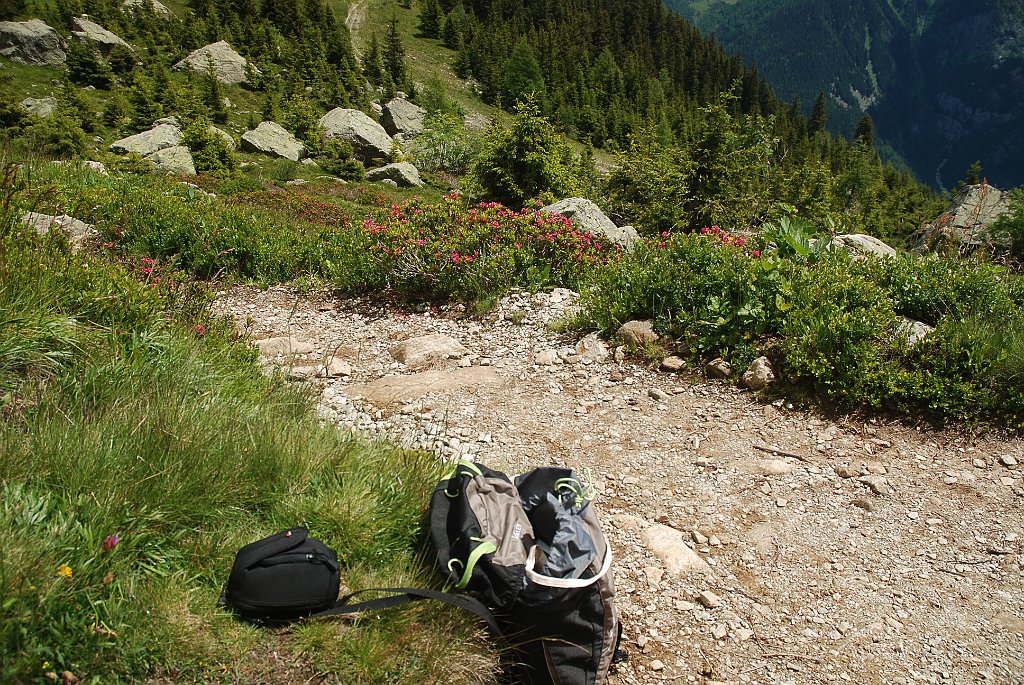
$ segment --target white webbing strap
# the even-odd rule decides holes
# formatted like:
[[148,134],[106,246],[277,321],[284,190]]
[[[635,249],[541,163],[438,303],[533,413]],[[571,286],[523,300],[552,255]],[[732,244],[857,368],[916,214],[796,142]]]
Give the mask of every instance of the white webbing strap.
[[535,545],[528,556],[525,569],[527,577],[536,584],[550,587],[570,589],[587,587],[595,583],[609,572],[612,562],[612,552],[610,546],[606,546],[606,554],[601,568],[597,574],[592,577],[580,579],[568,578],[557,578],[541,574],[535,570],[540,557],[543,553],[539,545]]

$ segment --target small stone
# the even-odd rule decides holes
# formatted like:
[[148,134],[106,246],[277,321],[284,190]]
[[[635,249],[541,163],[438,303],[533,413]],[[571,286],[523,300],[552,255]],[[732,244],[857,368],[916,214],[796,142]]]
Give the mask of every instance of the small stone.
[[859,474],[859,470],[849,465],[840,465],[834,467],[834,471],[840,478],[847,479],[857,477]]
[[691,531],[691,536],[695,543],[699,545],[703,545],[708,543],[709,539],[697,530]]
[[1003,485],[1008,487],[1012,487],[1015,483],[1015,479],[1008,477],[1001,477],[1000,480]]
[[981,469],[986,468],[987,464],[984,460],[979,458],[975,458],[972,462],[973,467]]
[[762,356],[755,360],[746,371],[741,378],[741,382],[747,387],[754,391],[758,391],[762,390],[775,380],[775,375],[767,357]]
[[659,660],[656,659],[651,662],[650,667],[651,670],[657,672],[663,670],[666,666]]
[[868,512],[873,512],[875,508],[874,504],[869,500],[860,498],[853,500],[852,505]]
[[776,502],[776,506],[780,508],[782,508],[788,505],[788,500],[787,500],[783,498],[779,498]]
[[682,371],[686,365],[685,360],[677,356],[669,356],[662,360],[660,367],[662,371],[670,372],[672,373]]
[[720,357],[713,360],[706,365],[705,370],[708,376],[712,378],[724,379],[732,375],[732,368],[730,364]]
[[654,331],[651,321],[638,321],[634,320],[628,322],[620,327],[615,336],[624,342],[640,345],[656,342],[659,337]]
[[878,495],[887,495],[891,492],[887,480],[884,476],[876,475],[867,475],[859,478],[859,481],[868,486],[871,491]]
[[637,637],[636,643],[639,648],[642,649],[650,642],[650,638],[645,635],[641,635]]
[[559,360],[557,351],[553,349],[548,349],[537,353],[534,357],[534,363],[540,366],[554,366]]
[[914,511],[911,511],[907,512],[907,517],[912,520],[917,520],[919,517],[919,512]]
[[716,608],[721,606],[721,599],[716,594],[709,590],[704,590],[696,598],[700,604],[707,608]]
[[1010,455],[1002,455],[999,460],[1001,464],[1008,467],[1017,466],[1018,464],[1017,459]]
[[750,629],[742,628],[735,631],[736,635],[741,642],[749,640],[754,636],[754,631]]
[[728,636],[728,627],[724,624],[716,624],[712,629],[712,635],[715,640],[721,640]]
[[663,402],[668,400],[672,397],[670,394],[658,388],[653,388],[648,391],[648,395],[654,400]]

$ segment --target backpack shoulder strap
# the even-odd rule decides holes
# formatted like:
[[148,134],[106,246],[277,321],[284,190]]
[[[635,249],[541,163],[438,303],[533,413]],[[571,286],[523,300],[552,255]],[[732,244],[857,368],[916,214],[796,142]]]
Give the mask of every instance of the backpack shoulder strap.
[[[502,637],[502,632],[495,618],[489,609],[479,601],[468,596],[418,588],[371,588],[351,593],[342,598],[331,608],[311,614],[306,618],[315,618],[332,615],[348,615],[371,611],[376,611],[397,606],[422,599],[431,599],[443,602],[474,614],[485,622],[488,628],[495,637]],[[355,603],[349,603],[352,598],[367,593],[387,593],[387,596],[380,597]]]

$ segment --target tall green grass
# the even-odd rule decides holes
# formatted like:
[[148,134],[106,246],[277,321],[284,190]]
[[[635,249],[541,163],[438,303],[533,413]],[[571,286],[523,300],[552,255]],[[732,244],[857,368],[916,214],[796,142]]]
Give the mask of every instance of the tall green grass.
[[350,622],[313,623],[283,631],[262,631],[240,623],[216,604],[236,550],[243,544],[286,527],[304,524],[341,554],[344,585],[353,588],[430,583],[436,577],[422,551],[421,521],[439,466],[431,455],[359,440],[317,421],[310,396],[260,372],[254,353],[232,339],[229,327],[205,316],[200,291],[157,284],[130,259],[75,254],[60,236],[41,238],[16,226],[18,213],[10,206],[0,217],[0,381],[4,386],[0,427],[0,683],[35,683],[66,671],[89,683],[140,682],[156,677],[175,682],[251,682],[270,677],[356,683],[490,682],[494,664],[471,622],[447,609],[424,604]]

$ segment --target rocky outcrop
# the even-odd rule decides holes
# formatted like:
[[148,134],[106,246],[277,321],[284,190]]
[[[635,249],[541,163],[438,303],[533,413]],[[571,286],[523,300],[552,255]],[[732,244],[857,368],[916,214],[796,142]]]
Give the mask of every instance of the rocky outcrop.
[[864,234],[845,234],[836,236],[832,241],[832,245],[845,249],[852,254],[856,255],[873,256],[883,258],[894,257],[898,254],[896,250],[876,237]]
[[562,215],[569,219],[580,228],[594,235],[604,236],[614,243],[619,245],[628,251],[632,249],[633,244],[639,237],[636,231],[631,227],[618,227],[606,216],[596,204],[588,199],[578,197],[565,199],[556,203],[544,207],[539,211]]
[[382,107],[381,123],[389,135],[394,136],[401,134],[408,138],[422,133],[426,114],[426,110],[402,98],[395,98]]
[[188,149],[181,144],[182,134],[178,127],[169,123],[162,123],[149,130],[114,142],[110,147],[111,151],[120,154],[134,153],[153,163],[155,170],[162,173],[194,175],[196,172],[192,156]]
[[173,124],[166,123],[160,124],[149,130],[116,141],[110,145],[111,151],[120,154],[134,153],[144,157],[151,155],[161,150],[179,145],[181,141],[181,130]]
[[366,173],[366,180],[375,181],[391,180],[395,182],[398,187],[422,187],[423,183],[416,168],[413,164],[406,162],[400,162],[371,170]]
[[1007,195],[997,188],[983,183],[966,187],[956,195],[947,210],[932,223],[923,227],[920,237],[914,249],[915,252],[923,252],[945,246],[959,245],[976,246],[983,244],[988,238],[988,230],[995,221],[1010,210]]
[[361,111],[353,109],[335,108],[321,118],[320,125],[326,137],[343,139],[352,145],[356,157],[365,163],[378,159],[385,159],[391,153],[392,141],[383,127]]
[[[212,67],[214,77],[220,82],[226,84],[239,84],[247,82],[247,61],[239,54],[225,41],[220,41],[197,49],[175,65],[174,69],[179,71],[189,68],[199,73],[205,73],[207,69]],[[250,67],[256,73],[260,73],[254,67]]]
[[255,153],[298,161],[306,156],[307,151],[303,143],[277,123],[270,121],[264,121],[254,129],[243,134],[241,138],[241,147],[243,151]]
[[72,18],[72,36],[77,40],[84,43],[92,43],[103,57],[108,57],[113,49],[119,46],[132,50],[130,45],[118,36],[84,16]]
[[433,334],[412,338],[393,345],[389,350],[390,355],[399,362],[413,368],[422,366],[429,363],[453,358],[457,359],[466,355],[470,352],[455,339],[443,334]]
[[26,98],[19,103],[21,108],[31,115],[41,118],[45,118],[51,115],[56,109],[58,104],[56,98],[52,97],[47,97],[43,98]]
[[187,147],[179,145],[162,149],[144,158],[154,165],[154,170],[160,173],[180,175],[195,175],[196,171],[191,153]]
[[151,0],[147,3],[147,0],[126,0],[122,3],[122,7],[130,10],[144,7],[148,4],[157,15],[163,17],[168,18],[173,15],[170,10],[158,0]]
[[22,223],[36,230],[40,235],[44,235],[53,230],[61,230],[68,234],[73,250],[82,250],[97,234],[95,226],[88,224],[68,215],[49,215],[33,212],[28,212],[22,218]]
[[24,22],[14,22],[6,21],[0,22],[0,56],[21,64],[41,66],[58,66],[66,61],[67,44],[57,31],[38,18]]

